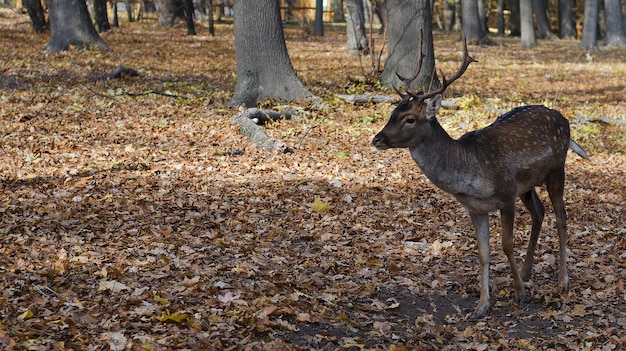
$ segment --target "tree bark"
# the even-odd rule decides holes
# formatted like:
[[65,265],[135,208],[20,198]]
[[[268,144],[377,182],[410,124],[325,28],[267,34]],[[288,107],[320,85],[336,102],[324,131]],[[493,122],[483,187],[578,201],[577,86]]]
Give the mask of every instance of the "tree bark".
[[365,20],[363,0],[346,0],[346,5],[348,14],[347,19],[347,44],[348,52],[353,55],[357,55],[361,54],[365,55],[369,55],[369,42],[366,35],[365,28]]
[[435,71],[434,49],[431,24],[432,20],[432,14],[430,6],[430,0],[409,0],[405,1],[394,1],[390,3],[390,17],[388,31],[388,55],[381,78],[381,84],[387,87],[397,87],[400,83],[395,72],[405,77],[411,77],[417,68],[420,56],[419,49],[420,41],[422,41],[422,51],[425,56],[423,60],[421,71],[418,76],[411,84],[411,91],[419,90],[428,91],[429,87],[435,87],[439,85]]
[[[484,29],[484,25],[479,14],[478,0],[461,0],[462,11],[461,9],[462,16],[463,30],[467,38],[468,42],[476,44],[486,40],[486,33]],[[482,16],[483,20],[484,16]]]
[[497,35],[500,36],[504,36],[505,34],[505,30],[504,9],[504,0],[498,0],[497,5]]
[[104,50],[111,50],[98,34],[91,20],[86,4],[85,0],[48,0],[49,19],[51,30],[51,36],[44,49],[49,52],[58,52],[67,50],[70,45],[82,47],[94,46]]
[[623,16],[622,13],[620,0],[604,0],[606,17],[606,30],[605,43],[607,46],[626,47],[626,32],[624,28]]
[[172,26],[185,17],[184,10],[183,0],[153,0],[156,8],[159,26],[166,27]]
[[279,2],[273,0],[240,0],[235,2],[235,18],[234,25],[237,72],[237,81],[234,95],[228,105],[235,105],[244,104],[248,106],[254,106],[257,101],[267,99],[280,99],[289,101],[296,99],[309,99],[314,97],[299,81],[291,64],[287,51],[280,14]]
[[597,40],[598,20],[598,0],[585,0],[584,16],[583,29],[580,45],[592,51],[598,50]]
[[534,30],[534,26],[532,8],[532,0],[520,0],[520,12],[521,34],[521,46],[528,48],[535,47],[537,44],[536,38]]

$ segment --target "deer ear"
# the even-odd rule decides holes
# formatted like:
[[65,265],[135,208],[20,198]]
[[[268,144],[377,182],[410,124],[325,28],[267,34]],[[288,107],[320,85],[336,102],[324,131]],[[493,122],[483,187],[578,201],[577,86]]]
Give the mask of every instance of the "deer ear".
[[441,106],[442,98],[441,94],[438,94],[426,100],[426,104],[427,106],[426,111],[426,115],[428,119],[436,118],[435,117],[436,115]]

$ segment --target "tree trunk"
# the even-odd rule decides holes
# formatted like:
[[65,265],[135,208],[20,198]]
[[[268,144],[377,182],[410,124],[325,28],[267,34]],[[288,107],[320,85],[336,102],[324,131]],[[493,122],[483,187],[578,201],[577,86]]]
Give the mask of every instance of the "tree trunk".
[[532,8],[532,0],[520,0],[520,12],[521,34],[521,46],[527,48],[534,47],[537,45],[534,27]]
[[314,29],[313,34],[315,36],[324,36],[323,12],[323,0],[316,0],[315,17]]
[[377,34],[384,34],[387,27],[389,19],[388,2],[387,0],[375,0],[377,1],[372,1],[373,11],[378,16],[381,26]]
[[33,29],[36,33],[43,33],[47,28],[45,20],[45,12],[43,8],[40,0],[25,0],[23,4],[27,11],[30,18]]
[[99,33],[107,31],[111,29],[108,19],[107,6],[107,0],[94,0],[94,10],[96,25],[96,27]]
[[535,15],[536,20],[539,33],[539,38],[544,39],[554,39],[554,35],[551,30],[547,10],[547,0],[532,0],[532,8]]
[[384,70],[380,79],[382,85],[389,87],[396,87],[401,83],[395,74],[397,73],[405,77],[412,77],[417,67],[420,56],[419,49],[420,41],[422,41],[422,51],[424,56],[421,72],[411,85],[413,91],[419,90],[428,91],[430,87],[438,87],[439,85],[435,71],[434,50],[431,24],[432,20],[432,14],[430,6],[430,0],[409,0],[390,2],[390,17],[388,31],[388,56],[385,62]]
[[605,44],[609,46],[626,47],[626,32],[624,28],[623,16],[621,10],[621,5],[620,0],[604,0],[606,17],[606,29]]
[[576,39],[576,30],[573,12],[572,8],[572,4],[570,0],[559,0],[559,37],[562,39]]
[[187,27],[187,35],[197,35],[195,28],[194,17],[194,11],[193,0],[183,0],[183,4],[185,16]]
[[230,106],[242,104],[253,107],[258,100],[273,99],[291,100],[312,98],[313,96],[302,84],[298,79],[291,64],[287,51],[280,14],[279,2],[273,0],[240,0],[235,2],[235,18],[234,25],[237,72],[237,81],[233,98],[229,101]]
[[357,55],[361,54],[365,55],[369,55],[369,44],[365,30],[365,18],[363,0],[346,0],[346,6],[348,11],[347,22],[347,44],[348,52],[353,55]]
[[504,0],[498,0],[497,5],[497,35],[500,36],[504,36],[505,34],[505,29],[504,8]]
[[47,0],[49,15],[49,19],[51,30],[51,36],[44,49],[49,52],[58,52],[67,50],[70,45],[82,47],[94,46],[104,50],[110,50],[98,34],[91,20],[86,4],[85,0]]
[[155,3],[159,26],[166,27],[172,26],[182,19],[185,18],[183,0],[154,0],[154,5]]
[[[462,11],[462,17],[463,29],[467,39],[471,43],[479,43],[486,39],[486,33],[484,29],[484,24],[481,20],[481,16],[479,16],[479,11],[478,0],[461,0]],[[482,18],[484,19],[484,15]]]
[[343,0],[331,0],[330,3],[333,13],[333,22],[336,23],[341,23],[345,22],[345,17],[343,7]]
[[457,15],[456,10],[456,2],[458,1],[452,0],[443,0],[444,26],[444,31],[452,31],[455,23],[455,19]]
[[507,0],[508,2],[511,13],[510,14],[509,19],[510,35],[516,37],[521,35],[521,27],[520,0]]
[[580,45],[585,48],[589,49],[590,51],[594,51],[599,49],[597,43],[598,17],[598,0],[585,0],[584,16],[583,29]]
[[112,20],[112,26],[117,27],[119,27],[119,21],[118,12],[117,1],[115,0],[111,0],[110,5],[111,3],[113,19]]

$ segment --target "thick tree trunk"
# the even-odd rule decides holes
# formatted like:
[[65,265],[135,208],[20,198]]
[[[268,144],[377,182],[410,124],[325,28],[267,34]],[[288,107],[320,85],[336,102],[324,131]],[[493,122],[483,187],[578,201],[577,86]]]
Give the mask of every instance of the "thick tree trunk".
[[118,13],[117,0],[111,0],[110,5],[111,3],[113,19],[112,20],[112,26],[115,27],[119,27],[119,20]]
[[388,26],[389,17],[388,4],[388,0],[377,0],[372,2],[373,11],[375,12],[379,19],[381,26],[378,32],[380,34],[384,34],[387,26]]
[[423,34],[422,52],[425,56],[423,62],[421,72],[411,85],[413,91],[420,90],[427,91],[431,86],[436,88],[439,84],[434,70],[435,64],[431,21],[432,23],[432,14],[429,0],[390,1],[390,18],[388,30],[388,56],[385,62],[384,70],[380,79],[382,85],[389,87],[398,87],[400,82],[396,75],[396,72],[404,77],[412,77],[417,67],[420,56],[419,49],[420,42]]
[[99,33],[107,31],[111,29],[108,19],[107,6],[107,0],[94,0],[94,11],[97,29]]
[[606,17],[606,29],[605,44],[609,46],[626,47],[626,32],[624,28],[623,16],[621,10],[621,5],[620,0],[604,0]]
[[365,18],[363,0],[346,0],[346,6],[348,11],[347,24],[347,44],[348,52],[353,55],[357,55],[361,54],[365,55],[369,55],[369,44],[365,30]]
[[154,5],[155,3],[159,26],[166,27],[172,26],[185,17],[183,0],[154,0]]
[[94,46],[106,50],[110,50],[98,34],[93,24],[89,15],[85,0],[48,0],[49,19],[51,30],[51,36],[44,49],[49,52],[55,52],[64,51],[68,49],[70,45],[82,47]]
[[562,39],[576,39],[576,31],[574,17],[572,8],[572,4],[571,0],[559,0],[559,37]]
[[535,47],[537,44],[536,38],[534,30],[534,26],[532,8],[532,0],[520,0],[520,12],[521,34],[521,46],[526,48]]
[[312,98],[313,96],[302,84],[298,79],[292,66],[287,52],[280,13],[279,3],[274,0],[241,0],[235,2],[235,20],[234,25],[237,71],[237,82],[234,95],[228,105],[235,105],[244,104],[248,106],[254,106],[258,100],[273,99],[291,100]]
[[583,30],[580,45],[583,47],[593,51],[599,49],[597,45],[598,16],[598,0],[585,0]]
[[24,0],[23,4],[27,11],[30,18],[33,29],[36,33],[43,33],[47,28],[45,20],[45,13],[40,0]]
[[548,16],[547,7],[547,0],[532,0],[532,6],[535,16],[539,33],[539,38],[544,39],[554,39],[555,37],[551,30]]

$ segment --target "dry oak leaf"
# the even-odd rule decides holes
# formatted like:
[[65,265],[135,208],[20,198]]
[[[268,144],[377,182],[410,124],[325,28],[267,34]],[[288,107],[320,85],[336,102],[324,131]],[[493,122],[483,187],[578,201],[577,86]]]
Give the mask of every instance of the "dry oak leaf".
[[102,279],[99,283],[98,291],[104,291],[109,290],[116,293],[121,291],[124,290],[131,290],[131,288],[126,285],[115,280],[106,280]]

